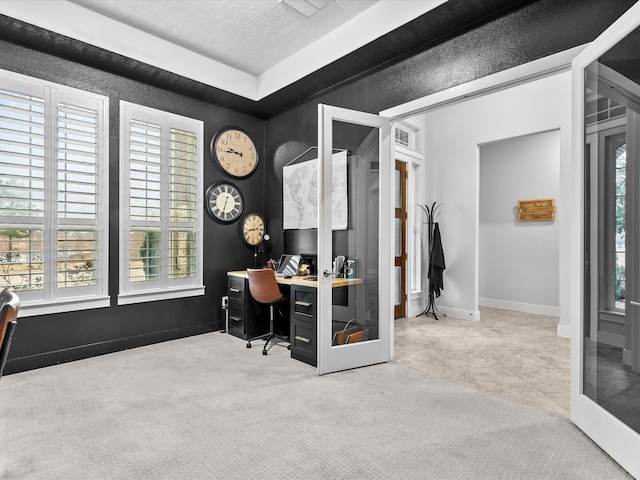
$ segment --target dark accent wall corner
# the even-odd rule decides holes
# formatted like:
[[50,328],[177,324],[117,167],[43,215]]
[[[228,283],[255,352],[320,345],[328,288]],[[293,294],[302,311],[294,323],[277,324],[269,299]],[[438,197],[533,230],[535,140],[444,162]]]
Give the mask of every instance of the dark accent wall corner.
[[[119,244],[119,101],[123,100],[202,120],[204,124],[204,188],[226,176],[214,166],[209,150],[209,142],[217,130],[226,125],[238,125],[249,131],[256,138],[264,160],[264,121],[255,117],[217,106],[168,90],[6,41],[0,40],[0,68],[37,78],[105,95],[109,98],[109,192],[110,196],[109,245],[109,288],[111,307],[31,317],[20,317],[5,370],[7,374],[190,335],[219,330],[224,326],[220,298],[226,294],[226,272],[253,265],[253,251],[242,244],[237,224],[219,225],[204,214],[203,223],[204,258],[203,275],[207,294],[203,296],[117,306]],[[264,211],[264,173],[268,162],[262,161],[254,175],[245,180],[232,180],[243,192],[247,210]]]

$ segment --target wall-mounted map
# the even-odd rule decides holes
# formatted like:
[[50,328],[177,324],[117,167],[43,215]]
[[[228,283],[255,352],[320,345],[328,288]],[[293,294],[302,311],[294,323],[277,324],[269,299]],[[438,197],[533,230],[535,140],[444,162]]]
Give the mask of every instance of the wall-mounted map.
[[[309,229],[318,227],[318,158],[283,167],[283,229]],[[347,166],[347,151],[332,154],[332,230],[345,230],[348,226]]]

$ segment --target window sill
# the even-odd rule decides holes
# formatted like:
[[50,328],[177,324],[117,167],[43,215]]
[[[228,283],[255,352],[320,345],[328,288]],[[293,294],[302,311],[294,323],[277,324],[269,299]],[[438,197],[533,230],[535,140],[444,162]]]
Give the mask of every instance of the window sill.
[[79,297],[65,298],[61,298],[44,302],[42,301],[27,301],[21,302],[19,313],[19,317],[27,317],[51,314],[92,309],[110,307],[110,296],[105,296]]
[[151,290],[134,292],[120,293],[118,296],[118,305],[126,305],[138,303],[155,301],[171,299],[191,297],[204,295],[205,291],[205,286],[190,287],[181,287],[150,291]]
[[624,311],[610,310],[599,310],[599,319],[607,321],[621,324],[625,323],[626,316]]

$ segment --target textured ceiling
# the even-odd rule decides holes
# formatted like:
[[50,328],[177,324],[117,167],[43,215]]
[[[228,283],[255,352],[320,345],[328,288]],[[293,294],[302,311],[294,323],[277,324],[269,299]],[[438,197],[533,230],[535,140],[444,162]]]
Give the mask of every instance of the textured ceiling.
[[[285,60],[268,72],[257,77],[164,40],[66,0],[0,0],[0,47],[6,41],[182,94],[203,101],[262,118],[269,118],[302,102],[402,61],[525,6],[555,0],[446,0],[380,0],[328,35],[338,39],[333,44],[341,54],[306,66],[294,75],[290,71],[306,57],[321,56],[323,50],[329,50],[321,39]],[[399,26],[381,35],[382,23],[389,25],[391,15],[403,13],[405,18],[396,18]],[[371,35],[372,30],[378,33],[358,46],[348,42],[350,37],[363,33]],[[230,6],[258,1],[285,8],[274,0],[236,0],[224,3]],[[187,3],[193,0],[149,0],[146,4],[156,6],[165,3]],[[252,85],[267,86],[255,94],[244,94]],[[370,13],[383,6],[377,17],[380,22],[372,21]],[[274,70],[281,74],[280,83],[272,81]],[[257,46],[253,52],[256,57],[261,57],[261,49]],[[115,6],[128,4],[127,0],[113,2]],[[225,73],[229,74],[226,83],[219,80]],[[218,4],[220,0],[207,0],[202,3]],[[423,8],[428,13],[418,14],[418,8]],[[487,49],[491,46],[492,37],[487,40]],[[340,3],[360,0],[335,0]],[[317,55],[308,55],[310,48]],[[94,17],[109,20],[102,22]]]
[[[384,36],[443,4],[448,0],[39,0],[0,0],[0,14],[191,79],[253,100],[259,100],[280,90]],[[322,3],[326,6],[308,18],[288,6],[285,2],[299,2]]]
[[162,0],[158,1],[142,0],[69,0],[71,2],[227,65],[253,75],[259,75],[301,49],[316,41],[370,7],[380,0],[331,0],[327,6],[308,18],[277,0]]

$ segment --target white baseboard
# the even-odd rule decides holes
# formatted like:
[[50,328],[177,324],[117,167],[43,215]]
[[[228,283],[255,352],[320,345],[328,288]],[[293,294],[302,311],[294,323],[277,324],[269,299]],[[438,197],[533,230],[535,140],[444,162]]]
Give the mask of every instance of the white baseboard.
[[449,317],[460,319],[477,321],[480,320],[480,311],[470,311],[442,306],[437,306],[438,310],[444,314]]
[[628,348],[624,348],[623,351],[623,357],[622,355],[623,364],[630,366],[631,366],[632,362],[632,351],[627,349]]
[[512,310],[554,316],[560,316],[560,308],[558,307],[517,302],[484,298],[479,298],[479,305]]
[[[607,345],[619,348],[625,348],[625,339],[624,335],[617,334],[600,330],[597,335],[598,343],[603,343]],[[623,357],[623,363],[624,361],[624,355]]]
[[571,328],[570,326],[558,324],[557,327],[557,334],[559,337],[570,338],[571,336]]

